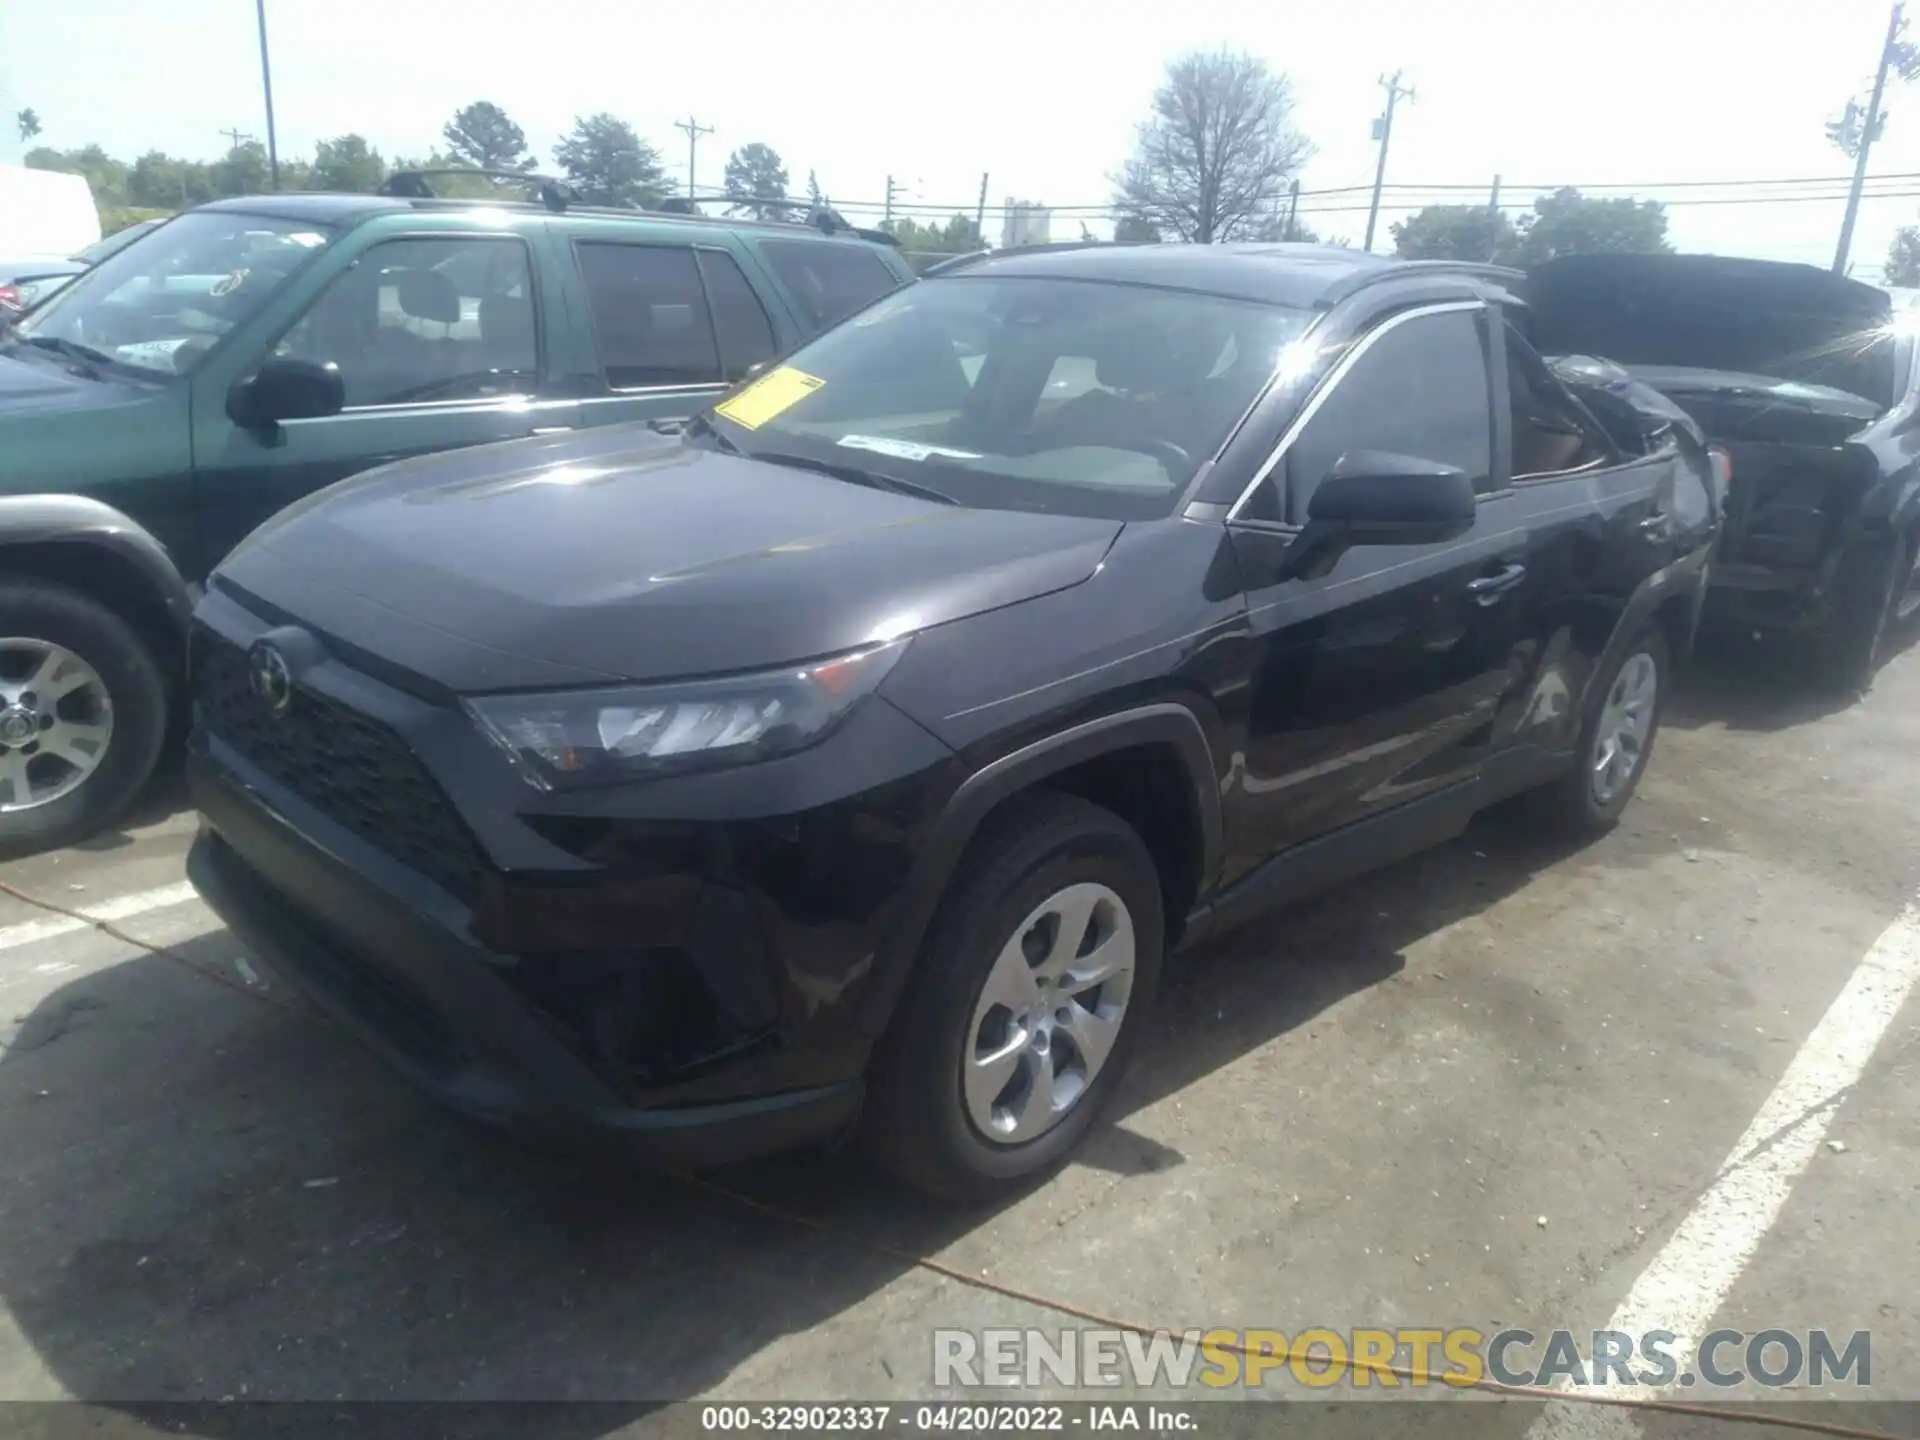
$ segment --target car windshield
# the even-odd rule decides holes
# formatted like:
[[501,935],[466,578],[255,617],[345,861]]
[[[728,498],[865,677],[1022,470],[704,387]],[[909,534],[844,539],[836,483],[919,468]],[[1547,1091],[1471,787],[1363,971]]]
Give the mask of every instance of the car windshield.
[[334,238],[334,232],[309,221],[220,210],[186,213],[106,258],[52,295],[8,332],[9,347],[34,346],[96,356],[124,370],[169,376],[187,374],[228,331],[257,311],[302,264]]
[[88,265],[96,265],[162,224],[156,219],[134,223],[82,249],[69,258],[75,261]]
[[920,282],[877,303],[794,354],[789,362],[711,411],[715,431],[745,454],[801,459],[940,492],[963,504],[1066,512],[1125,519],[1164,515],[1201,465],[1217,451],[1271,376],[1285,346],[1310,324],[1312,312],[1144,286],[1036,277],[957,276]]

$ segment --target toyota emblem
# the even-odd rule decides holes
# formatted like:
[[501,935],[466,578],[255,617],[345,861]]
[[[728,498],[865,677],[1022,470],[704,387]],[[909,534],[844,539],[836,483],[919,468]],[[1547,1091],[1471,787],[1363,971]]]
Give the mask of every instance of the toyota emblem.
[[272,644],[262,641],[255,644],[249,652],[249,677],[251,688],[272,715],[277,718],[285,716],[291,708],[293,700],[293,682],[291,672],[281,652]]

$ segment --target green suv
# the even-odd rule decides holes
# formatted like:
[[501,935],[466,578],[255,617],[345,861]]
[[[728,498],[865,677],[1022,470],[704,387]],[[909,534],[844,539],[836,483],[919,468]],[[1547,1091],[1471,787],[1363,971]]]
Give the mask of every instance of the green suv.
[[68,843],[108,823],[135,797],[179,727],[187,613],[193,588],[243,536],[281,508],[347,476],[410,455],[615,423],[680,421],[765,362],[915,278],[887,235],[854,229],[828,210],[788,224],[580,206],[559,183],[530,179],[537,201],[435,200],[419,174],[404,173],[380,195],[269,195],[223,200],[182,214],[72,282],[0,338],[0,848]]

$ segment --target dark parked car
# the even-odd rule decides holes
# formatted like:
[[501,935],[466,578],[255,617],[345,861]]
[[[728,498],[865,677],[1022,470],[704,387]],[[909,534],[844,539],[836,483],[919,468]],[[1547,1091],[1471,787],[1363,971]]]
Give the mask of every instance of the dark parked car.
[[197,611],[192,788],[205,818],[188,873],[260,964],[309,995],[450,1104],[507,1123],[615,1130],[671,1163],[700,1164],[862,1129],[898,1174],[941,1195],[980,1196],[1043,1171],[1079,1142],[1142,1036],[1165,952],[1273,904],[1450,837],[1481,807],[1518,794],[1576,830],[1618,817],[1644,771],[1675,665],[1690,645],[1716,521],[1707,452],[1691,423],[1602,364],[1567,362],[1604,419],[1530,350],[1511,274],[1299,246],[1087,248],[972,261],[878,302],[707,411],[677,438],[633,428],[503,445],[385,468],[280,514],[221,565]]
[[1582,255],[1541,266],[1530,278],[1530,298],[1542,346],[1607,356],[1681,405],[1731,458],[1726,528],[1712,570],[1709,616],[1743,628],[1800,637],[1825,672],[1850,691],[1867,688],[1892,625],[1920,611],[1920,470],[1913,426],[1920,403],[1914,312],[1882,290],[1803,265],[1696,255]]
[[389,195],[258,195],[200,206],[104,259],[22,317],[0,343],[0,637],[0,838],[0,843],[63,844],[107,823],[132,800],[153,768],[179,706],[189,592],[236,541],[282,506],[358,471],[402,456],[621,421],[685,419],[748,371],[914,276],[891,241],[822,212],[817,225],[725,220],[573,205],[562,188],[542,182],[544,202],[433,200],[423,175],[403,171]]

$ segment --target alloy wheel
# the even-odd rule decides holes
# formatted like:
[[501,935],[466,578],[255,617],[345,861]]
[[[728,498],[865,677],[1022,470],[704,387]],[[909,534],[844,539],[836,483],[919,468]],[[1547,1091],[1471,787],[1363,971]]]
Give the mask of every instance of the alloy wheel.
[[1625,660],[1608,692],[1595,733],[1590,782],[1593,799],[1602,809],[1610,805],[1635,778],[1653,731],[1658,696],[1659,670],[1653,655],[1639,650]]
[[111,697],[98,672],[87,661],[61,645],[37,638],[0,638],[0,814],[39,808],[71,793],[93,775],[108,752],[113,728]]
[[1118,894],[1103,884],[1084,882],[1067,886],[1043,901],[1023,920],[999,951],[976,1000],[961,1058],[961,1089],[967,1115],[982,1138],[1007,1146],[1031,1141],[1053,1129],[1083,1100],[1110,1057],[1127,1013],[1135,973],[1136,945],[1132,915]]

